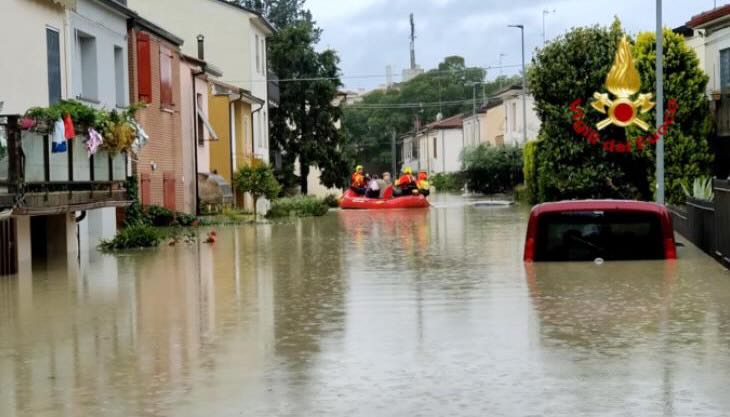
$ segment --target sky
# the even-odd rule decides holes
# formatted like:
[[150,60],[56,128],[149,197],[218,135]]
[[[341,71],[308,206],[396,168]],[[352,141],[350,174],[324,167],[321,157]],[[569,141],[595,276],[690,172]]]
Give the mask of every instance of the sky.
[[[656,24],[655,0],[377,0],[307,0],[305,7],[309,7],[323,32],[319,47],[336,49],[340,57],[343,82],[348,89],[371,89],[386,82],[386,66],[391,64],[395,82],[400,81],[402,70],[410,65],[409,50],[409,14],[414,13],[416,28],[416,60],[418,65],[427,70],[436,67],[446,56],[459,55],[464,57],[468,66],[495,67],[501,63],[505,68],[488,70],[487,78],[519,73],[521,60],[520,35],[519,29],[509,28],[508,24],[524,24],[526,61],[529,65],[533,50],[543,44],[543,10],[550,11],[545,16],[545,33],[547,41],[564,33],[573,27],[597,24],[609,25],[616,15],[630,34],[654,29]],[[730,0],[663,0],[663,21],[665,26],[673,28],[686,23],[692,16],[707,10],[727,4]]]

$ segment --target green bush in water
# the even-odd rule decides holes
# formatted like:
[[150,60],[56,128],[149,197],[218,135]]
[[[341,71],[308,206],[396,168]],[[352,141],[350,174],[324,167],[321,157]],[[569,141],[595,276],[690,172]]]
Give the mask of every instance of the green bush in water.
[[432,175],[429,179],[430,184],[439,192],[456,192],[460,191],[464,188],[465,182],[463,173],[459,172],[460,173],[439,173]]
[[172,224],[175,219],[175,215],[172,211],[167,209],[163,207],[157,206],[152,205],[152,206],[147,207],[147,215],[151,224],[155,226],[168,226]]
[[323,200],[327,206],[331,208],[335,208],[339,207],[339,199],[337,195],[333,194],[328,194]]
[[119,232],[113,239],[101,241],[100,248],[105,251],[112,251],[128,249],[157,247],[162,239],[161,233],[151,226],[142,224],[137,224],[128,227]]
[[288,217],[293,215],[299,217],[322,216],[328,212],[329,208],[327,204],[324,200],[309,196],[296,196],[298,197],[283,198],[273,201],[271,207],[266,216],[268,218],[275,218]]

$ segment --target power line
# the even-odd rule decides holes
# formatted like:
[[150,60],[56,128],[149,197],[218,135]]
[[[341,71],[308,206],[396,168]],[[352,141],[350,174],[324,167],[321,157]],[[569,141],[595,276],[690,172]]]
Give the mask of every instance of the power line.
[[[268,81],[287,82],[306,82],[350,79],[387,78],[387,74],[365,74],[363,75],[355,75],[349,76],[345,75],[334,77],[312,77],[277,79],[265,79],[233,80],[223,80],[224,82],[231,83],[270,82]],[[461,70],[429,70],[423,74],[453,74],[464,73],[476,70],[484,70],[486,71],[494,69],[519,68],[521,65],[517,64],[512,65],[498,65],[482,67],[471,67]]]
[[[473,104],[473,99],[465,99],[463,100],[458,100],[438,102],[415,103],[417,102],[405,103],[381,104],[357,104],[347,105],[342,108],[350,109],[367,110],[396,109],[416,109],[432,107],[449,106],[457,106]],[[489,102],[489,97],[485,100],[477,100],[477,104],[484,104]]]

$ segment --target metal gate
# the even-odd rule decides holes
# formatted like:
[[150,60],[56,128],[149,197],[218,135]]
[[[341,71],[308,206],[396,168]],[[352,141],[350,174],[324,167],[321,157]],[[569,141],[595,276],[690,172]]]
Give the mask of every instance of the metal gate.
[[17,243],[17,234],[16,219],[7,219],[7,220],[0,221],[0,274],[1,276],[17,274],[18,270]]
[[715,208],[714,212],[715,220],[714,225],[715,233],[715,254],[726,264],[730,264],[730,181],[726,180],[714,180],[714,204]]

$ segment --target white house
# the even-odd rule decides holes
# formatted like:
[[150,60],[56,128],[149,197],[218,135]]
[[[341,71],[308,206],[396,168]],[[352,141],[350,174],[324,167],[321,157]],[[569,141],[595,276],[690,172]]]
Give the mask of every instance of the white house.
[[524,93],[521,87],[517,86],[512,86],[497,94],[497,98],[502,100],[502,105],[505,117],[504,124],[503,143],[506,145],[524,145],[525,141],[523,118],[523,99],[526,100],[527,134],[527,141],[536,139],[539,133],[541,123],[534,108],[534,99],[532,95]]
[[461,155],[466,144],[463,129],[463,115],[460,114],[428,124],[417,132],[402,137],[401,149],[403,157],[403,165],[408,166],[415,170],[423,170],[431,174],[456,172],[461,170]]
[[268,71],[266,49],[266,39],[274,33],[274,29],[268,21],[255,11],[221,0],[128,0],[129,7],[173,32],[184,40],[182,50],[186,55],[197,56],[197,37],[202,34],[205,38],[205,59],[215,63],[225,76],[222,81],[251,92],[253,96],[263,100],[265,104],[252,108],[253,143],[254,153],[259,159],[269,162],[269,104],[267,75]]

